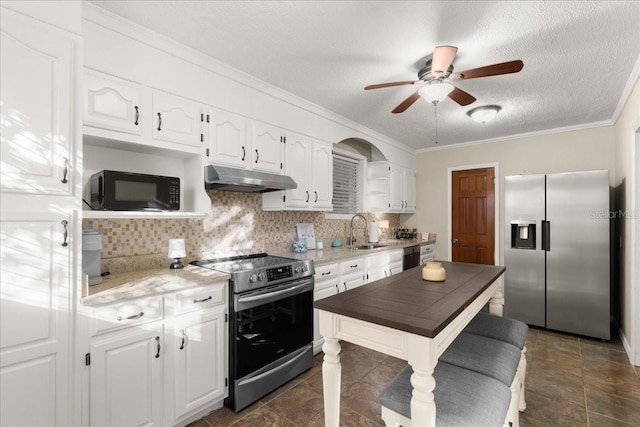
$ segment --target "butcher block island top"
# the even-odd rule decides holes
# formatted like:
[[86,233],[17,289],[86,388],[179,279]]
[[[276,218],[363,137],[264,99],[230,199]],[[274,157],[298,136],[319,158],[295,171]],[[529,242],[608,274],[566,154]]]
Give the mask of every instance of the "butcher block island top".
[[421,267],[414,268],[381,280],[314,302],[315,308],[426,337],[433,338],[494,282],[504,273],[506,267],[474,264],[446,262],[441,261],[446,271],[446,280],[442,282],[430,282],[422,279]]

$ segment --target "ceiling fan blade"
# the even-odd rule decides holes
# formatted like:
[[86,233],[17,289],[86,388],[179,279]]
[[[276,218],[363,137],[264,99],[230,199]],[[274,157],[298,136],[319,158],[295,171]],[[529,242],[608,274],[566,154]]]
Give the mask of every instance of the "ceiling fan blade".
[[460,105],[465,106],[470,104],[476,101],[476,98],[464,91],[456,87],[454,87],[453,91],[448,94],[448,97]]
[[375,89],[405,85],[414,84],[418,81],[402,81],[386,83],[376,84],[370,85],[365,87],[364,90],[368,90]]
[[418,91],[416,91],[396,107],[396,108],[391,112],[395,114],[404,112],[406,109],[410,107],[414,102],[420,98]]
[[444,75],[453,61],[457,53],[458,47],[453,46],[444,45],[446,46],[437,46],[434,50],[432,61],[431,74],[437,77]]
[[507,74],[516,73],[522,70],[524,63],[520,60],[510,61],[486,66],[455,73],[462,79],[470,79],[491,76]]

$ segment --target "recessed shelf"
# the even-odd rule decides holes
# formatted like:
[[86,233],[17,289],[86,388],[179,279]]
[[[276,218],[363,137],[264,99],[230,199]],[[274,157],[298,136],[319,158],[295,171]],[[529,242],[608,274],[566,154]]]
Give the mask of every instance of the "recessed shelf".
[[198,212],[184,212],[176,211],[156,212],[134,211],[91,211],[87,210],[82,212],[83,219],[170,219],[204,218],[206,214]]

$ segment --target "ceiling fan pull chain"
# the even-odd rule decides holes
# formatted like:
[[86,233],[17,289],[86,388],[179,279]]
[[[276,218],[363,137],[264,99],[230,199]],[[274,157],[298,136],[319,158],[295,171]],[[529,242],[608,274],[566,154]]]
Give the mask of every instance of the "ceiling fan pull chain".
[[437,105],[439,103],[435,102],[434,101],[434,105],[435,123],[435,144],[439,143],[438,142],[438,132]]

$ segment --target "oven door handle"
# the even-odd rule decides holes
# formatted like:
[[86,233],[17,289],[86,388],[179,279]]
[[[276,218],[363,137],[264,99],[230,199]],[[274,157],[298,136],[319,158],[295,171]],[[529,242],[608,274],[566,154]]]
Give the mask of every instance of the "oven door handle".
[[271,302],[282,299],[282,298],[302,293],[308,291],[313,290],[313,281],[310,281],[281,290],[253,296],[238,297],[236,311],[240,311],[244,309]]

